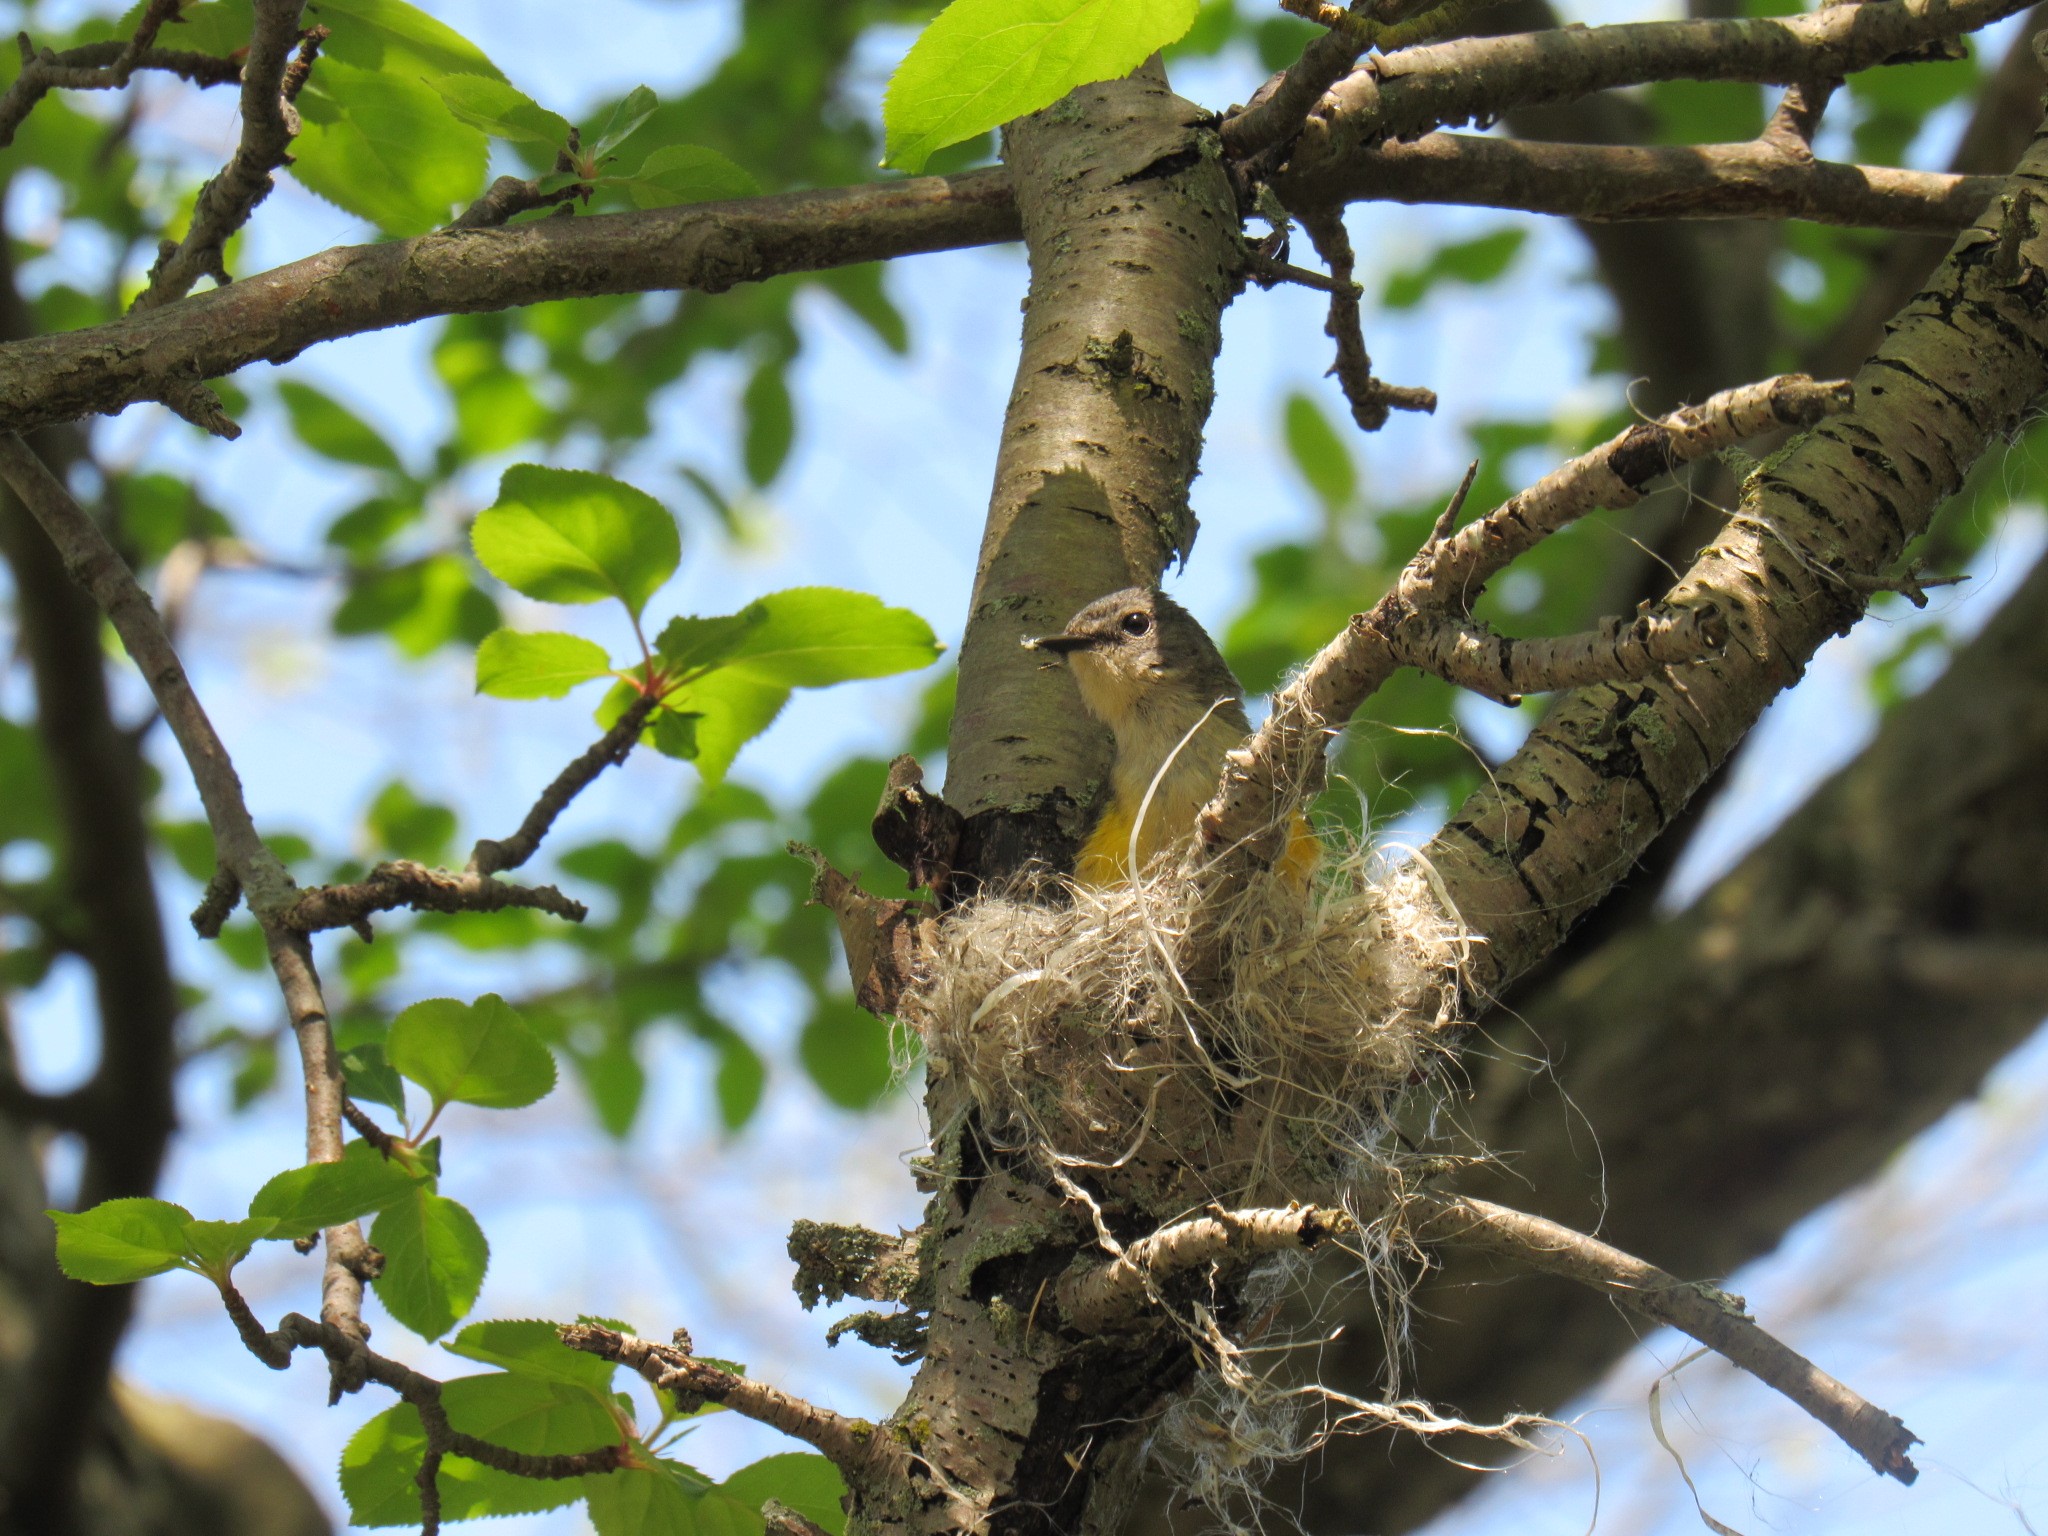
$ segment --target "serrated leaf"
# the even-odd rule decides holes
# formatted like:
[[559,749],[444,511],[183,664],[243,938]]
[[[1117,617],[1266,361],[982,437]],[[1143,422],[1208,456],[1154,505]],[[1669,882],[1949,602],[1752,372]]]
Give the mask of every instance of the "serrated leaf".
[[561,149],[567,144],[572,127],[567,120],[540,105],[505,81],[476,75],[454,74],[431,82],[446,106],[457,119],[494,137],[509,141],[533,143],[548,149]]
[[392,1067],[428,1092],[436,1109],[448,1102],[462,1102],[489,1108],[520,1108],[545,1096],[555,1086],[556,1066],[552,1053],[517,1013],[496,994],[486,994],[470,1005],[454,999],[434,999],[411,1005],[394,1020],[384,1051]]
[[434,90],[417,79],[355,68],[332,58],[323,58],[297,100],[304,128],[293,144],[292,174],[310,190],[394,236],[415,236],[447,221],[456,207],[473,199],[482,190],[488,143],[481,132],[455,119]]
[[640,128],[660,105],[654,92],[643,84],[633,88],[615,106],[606,121],[588,145],[586,152],[592,160],[600,159],[615,149]]
[[696,730],[697,767],[711,783],[720,780],[743,744],[771,724],[795,687],[820,687],[851,680],[883,676],[928,665],[942,650],[926,621],[906,609],[889,607],[872,595],[813,586],[769,594],[753,606],[763,614],[713,671],[668,696],[669,708],[701,714]]
[[391,1109],[403,1116],[406,1110],[402,1078],[388,1064],[381,1044],[366,1043],[341,1052],[341,1059],[347,1090],[351,1098],[360,1103],[374,1103]]
[[46,1211],[56,1228],[56,1256],[61,1271],[72,1279],[100,1285],[128,1283],[178,1267],[186,1252],[185,1228],[194,1219],[185,1208],[161,1200],[133,1197],[110,1200],[81,1212]]
[[[375,69],[412,78],[436,79],[445,73],[503,78],[486,54],[475,44],[444,23],[403,0],[318,0],[318,19],[331,28],[331,35],[322,48],[322,63],[331,57],[368,69]],[[244,26],[239,41],[246,44],[249,29]]]
[[648,493],[605,475],[525,464],[506,470],[497,502],[477,517],[471,543],[486,569],[517,591],[545,601],[576,605],[615,596],[637,617],[650,596],[672,575],[680,561],[680,536],[674,517]]
[[455,1354],[517,1373],[584,1389],[600,1395],[609,1393],[616,1367],[613,1362],[562,1344],[557,1323],[533,1320],[494,1320],[469,1324],[442,1347]]
[[1198,0],[954,0],[921,33],[890,81],[882,104],[887,150],[884,164],[917,173],[932,153],[1050,105],[1078,85],[1126,75],[1157,50],[1179,39],[1195,21]]
[[693,145],[668,145],[651,151],[631,176],[617,178],[635,206],[643,209],[754,196],[760,189],[754,177],[723,154],[706,147]]
[[732,656],[749,633],[767,621],[767,610],[756,604],[736,614],[713,617],[680,616],[670,621],[658,635],[653,647],[665,670],[674,674],[715,666]]
[[[569,1454],[616,1442],[619,1433],[607,1407],[589,1391],[530,1376],[497,1372],[446,1381],[441,1400],[456,1430],[529,1454]],[[340,1481],[352,1524],[369,1527],[419,1525],[421,1514],[416,1476],[425,1452],[425,1434],[415,1408],[403,1402],[369,1420],[350,1440],[341,1460]],[[443,1462],[438,1481],[445,1521],[538,1512],[575,1502],[600,1478],[545,1480],[516,1477],[451,1454]]]
[[1283,413],[1283,435],[1293,461],[1327,512],[1335,514],[1350,506],[1357,494],[1357,470],[1349,448],[1320,406],[1311,397],[1297,391],[1289,395]]
[[191,1220],[185,1226],[185,1256],[202,1274],[217,1280],[224,1279],[260,1239],[289,1235],[277,1231],[277,1222],[270,1217],[252,1217],[237,1221]]
[[339,402],[313,386],[296,380],[285,380],[278,385],[279,397],[285,406],[293,432],[304,445],[323,456],[340,462],[402,474],[404,466],[393,448],[374,427]]
[[756,1510],[766,1500],[772,1498],[802,1514],[834,1536],[842,1536],[847,1519],[842,1503],[848,1490],[838,1469],[826,1457],[805,1453],[781,1453],[764,1458],[734,1472],[719,1485],[720,1490]]
[[609,675],[613,665],[603,648],[583,637],[559,632],[527,633],[499,630],[485,637],[477,652],[476,687],[479,693],[506,699],[561,698],[579,684]]
[[764,1527],[757,1512],[713,1488],[708,1479],[688,1465],[663,1458],[652,1468],[630,1468],[589,1482],[589,1515],[599,1536],[759,1536]]
[[405,1198],[386,1207],[377,1217],[369,1241],[385,1255],[385,1267],[374,1283],[379,1299],[397,1322],[432,1341],[448,1331],[473,1306],[488,1266],[489,1248],[483,1232],[469,1211],[457,1202],[416,1184]]
[[309,1164],[280,1173],[265,1183],[250,1202],[249,1216],[271,1220],[278,1238],[304,1237],[386,1207],[407,1196],[417,1185],[416,1177],[400,1164],[384,1157],[366,1141],[350,1142],[338,1162]]

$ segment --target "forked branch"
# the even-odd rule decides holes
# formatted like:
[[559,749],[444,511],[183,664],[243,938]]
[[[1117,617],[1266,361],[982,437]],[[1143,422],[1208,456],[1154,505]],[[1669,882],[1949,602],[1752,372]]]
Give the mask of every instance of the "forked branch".
[[1207,1214],[1177,1223],[1127,1245],[1119,1256],[1104,1264],[1068,1275],[1059,1284],[1055,1298],[1064,1321],[1083,1332],[1096,1333],[1144,1316],[1160,1285],[1175,1277],[1217,1265],[1295,1249],[1314,1249],[1329,1239],[1356,1230],[1356,1222],[1342,1208],[1294,1205],[1284,1208],[1231,1211],[1215,1207]]
[[1899,1419],[1875,1406],[1759,1327],[1745,1312],[1740,1300],[1709,1285],[1684,1282],[1651,1264],[1559,1223],[1482,1200],[1423,1192],[1415,1197],[1419,1236],[1425,1241],[1450,1243],[1492,1251],[1524,1265],[1601,1290],[1651,1321],[1675,1328],[1727,1358],[1791,1400],[1862,1455],[1876,1471],[1910,1485],[1918,1473],[1906,1451],[1919,1440]]

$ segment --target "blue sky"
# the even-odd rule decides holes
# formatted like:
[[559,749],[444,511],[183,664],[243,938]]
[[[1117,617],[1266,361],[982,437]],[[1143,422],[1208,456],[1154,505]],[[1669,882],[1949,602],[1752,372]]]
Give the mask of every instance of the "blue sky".
[[[1885,1484],[1754,1385],[1701,1361],[1665,1390],[1667,1428],[1714,1515],[1745,1532],[2020,1531],[2006,1498],[2048,1509],[2048,1441],[2037,1410],[2048,1352],[2036,1278],[2048,1234],[2048,1047],[2011,1061],[1990,1094],[1933,1130],[1873,1188],[1803,1223],[1779,1253],[1733,1280],[1764,1320],[1926,1435],[1928,1476],[1910,1493]],[[476,1316],[622,1315],[658,1336],[685,1322],[704,1349],[848,1412],[886,1412],[905,1374],[858,1343],[832,1352],[785,1287],[784,1233],[797,1215],[908,1226],[919,1206],[902,1163],[924,1140],[910,1092],[870,1118],[841,1115],[789,1071],[776,1074],[763,1115],[737,1139],[716,1130],[700,1047],[666,1036],[649,1048],[655,1089],[627,1146],[598,1139],[572,1089],[512,1118],[450,1112],[448,1190],[479,1212],[497,1255]],[[862,588],[919,611],[957,642],[1016,343],[1022,256],[1003,249],[919,258],[890,274],[891,291],[911,317],[913,355],[895,359],[828,299],[808,300],[796,383],[802,432],[788,472],[748,510],[754,536],[737,548],[686,512],[686,561],[674,600],[684,611],[725,612],[756,592],[817,580]],[[380,643],[337,645],[325,630],[331,587],[252,573],[209,576],[185,639],[186,657],[264,822],[346,844],[371,793],[397,773],[461,811],[465,838],[510,826],[545,779],[590,738],[589,700],[517,705],[475,698],[465,656],[405,665]],[[1460,424],[1479,418],[1611,410],[1615,387],[1581,383],[1602,307],[1569,228],[1531,221],[1532,240],[1510,278],[1480,298],[1454,288],[1401,315],[1368,316],[1382,374],[1440,391],[1437,417],[1402,416],[1358,449],[1368,500],[1395,503],[1452,480],[1468,455]],[[1315,513],[1278,440],[1280,399],[1303,388],[1333,407],[1316,295],[1251,290],[1229,313],[1205,470],[1193,493],[1203,535],[1176,591],[1213,627],[1245,596],[1248,552],[1311,527]],[[569,48],[559,6],[427,0],[533,95],[570,115],[663,60],[657,91],[685,86],[731,35],[729,4],[585,0]],[[388,1403],[369,1394],[329,1411],[312,1362],[275,1375],[242,1355],[206,1286],[175,1274],[150,1282],[122,1366],[141,1385],[204,1402],[266,1429],[331,1503],[335,1457],[354,1426]],[[238,444],[206,443],[150,406],[102,427],[103,452],[191,473],[275,555],[305,556],[361,483],[297,451],[264,394],[268,369],[242,377],[260,399]],[[1696,890],[1869,735],[1861,674],[1904,617],[1893,614],[1832,647],[1765,723],[1676,885]],[[1602,1471],[1601,1531],[1695,1531],[1700,1524],[1676,1469],[1648,1434],[1648,1382],[1678,1351],[1654,1338],[1577,1415]],[[193,1071],[165,1193],[205,1215],[240,1209],[257,1178],[296,1159],[301,1130],[289,1094],[233,1118],[218,1072]],[[920,678],[803,695],[741,759],[738,776],[793,797],[849,752],[892,748],[912,714]],[[439,426],[423,328],[335,343],[292,365],[419,455]],[[732,470],[740,369],[714,362],[665,402],[656,438],[624,473],[680,505],[673,468],[685,460]],[[1499,1480],[1443,1528],[1459,1534],[1586,1529],[1592,1515],[1590,1456],[1577,1442]],[[653,836],[692,770],[643,754],[576,803],[559,835]],[[1367,290],[1441,241],[1500,227],[1501,214],[1378,208],[1352,216]],[[258,215],[240,259],[249,272],[367,234],[355,221],[286,181]],[[20,1013],[29,1072],[52,1087],[90,1068],[76,976],[63,972]],[[225,93],[200,102],[151,89],[143,133],[202,164],[220,160],[236,132]],[[1937,598],[1936,620],[1978,623],[2044,543],[2040,517],[2015,519],[1971,585]],[[789,1039],[799,1016],[790,988],[768,974],[737,984],[725,1002],[764,1046]],[[315,1264],[279,1252],[244,1267],[252,1302],[266,1316],[315,1301]],[[785,1446],[726,1414],[680,1452],[719,1472]],[[409,983],[423,996],[507,986],[499,964],[436,950]],[[1240,57],[1180,72],[1179,88],[1214,105],[1245,98],[1257,70]],[[432,1371],[467,1369],[386,1322],[378,1343]],[[508,621],[531,629],[606,621],[512,600]],[[494,1523],[507,1536],[579,1530],[580,1515]],[[236,1000],[252,1025],[276,1011],[266,988],[249,983]],[[882,39],[871,62],[874,98],[891,63]],[[475,503],[438,509],[451,527],[491,493],[482,483]]]

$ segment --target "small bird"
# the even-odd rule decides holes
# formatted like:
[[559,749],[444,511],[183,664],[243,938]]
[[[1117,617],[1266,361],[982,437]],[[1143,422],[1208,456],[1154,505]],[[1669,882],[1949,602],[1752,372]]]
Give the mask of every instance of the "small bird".
[[[1063,657],[1077,683],[1085,709],[1115,735],[1115,749],[1109,796],[1077,859],[1074,876],[1083,885],[1104,886],[1130,881],[1134,864],[1141,871],[1157,854],[1192,834],[1198,813],[1217,791],[1226,753],[1245,739],[1250,729],[1239,683],[1200,623],[1175,601],[1156,589],[1133,587],[1101,597],[1078,612],[1059,634],[1025,639],[1024,646]],[[1320,846],[1298,812],[1280,870],[1305,883],[1320,855]]]

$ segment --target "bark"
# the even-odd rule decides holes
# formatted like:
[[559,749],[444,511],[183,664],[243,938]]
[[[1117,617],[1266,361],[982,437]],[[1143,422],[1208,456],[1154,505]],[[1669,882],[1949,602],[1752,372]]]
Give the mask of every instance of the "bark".
[[[1153,580],[1194,535],[1187,499],[1209,406],[1220,316],[1240,260],[1237,212],[1204,114],[1173,95],[1154,66],[1129,79],[1088,87],[1005,132],[1032,268],[1022,353],[1005,425],[962,661],[948,766],[952,803],[967,816],[959,858],[968,875],[1000,880],[1038,859],[1065,864],[1108,744],[1075,706],[1070,680],[1018,645],[1023,635],[1055,629],[1088,600],[1137,580]],[[1157,1325],[1094,1339],[1061,1328],[1037,1306],[1046,1289],[1096,1238],[1041,1168],[986,1146],[965,1084],[935,1075],[928,1093],[936,1189],[926,1220],[924,1360],[905,1402],[881,1430],[911,1452],[908,1481],[856,1496],[858,1517],[886,1531],[1113,1531],[1136,1488],[1143,1414],[1191,1374],[1191,1352],[1164,1345]]]
[[[1722,1277],[1771,1249],[1795,1220],[1874,1174],[1898,1148],[1967,1094],[2048,1015],[2048,675],[2048,563],[2044,563],[1935,686],[1888,716],[1874,744],[1688,911],[1619,935],[1557,976],[1513,1017],[1487,1021],[1491,1049],[1460,1112],[1478,1143],[1510,1156],[1462,1181],[1461,1189],[1588,1227],[1686,1277]],[[1459,1254],[1419,1293],[1414,1341],[1420,1391],[1474,1413],[1555,1409],[1591,1385],[1636,1336],[1600,1297],[1553,1280],[1508,1283],[1480,1258]],[[1410,1446],[1387,1455],[1332,1458],[1309,1491],[1311,1530],[1412,1529],[1470,1485],[1470,1475]],[[1352,1327],[1327,1360],[1336,1380],[1367,1381],[1381,1366],[1366,1329]]]

